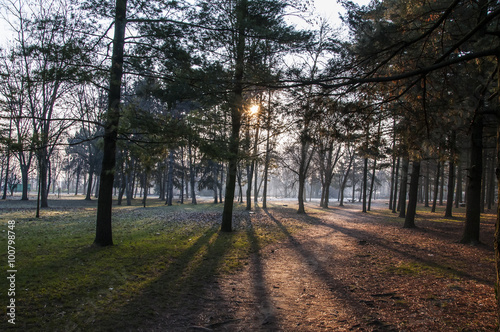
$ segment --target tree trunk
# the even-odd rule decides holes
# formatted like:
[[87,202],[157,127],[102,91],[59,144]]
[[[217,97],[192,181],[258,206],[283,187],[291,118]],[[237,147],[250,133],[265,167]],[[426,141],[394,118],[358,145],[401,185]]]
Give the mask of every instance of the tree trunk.
[[48,148],[44,147],[40,149],[38,159],[39,163],[40,177],[40,208],[48,208],[48,182],[47,184],[48,176],[48,154],[47,149]]
[[161,201],[165,201],[166,199],[165,194],[166,190],[165,186],[166,182],[165,176],[164,165],[162,161],[161,161],[157,163],[157,183],[158,187],[159,195],[158,199]]
[[429,207],[429,200],[430,182],[430,175],[429,164],[429,160],[428,160],[425,162],[426,166],[426,172],[424,184],[424,205],[425,207]]
[[450,218],[452,217],[453,199],[454,193],[455,171],[455,164],[453,160],[450,160],[449,163],[448,187],[447,199],[445,215],[444,217]]
[[404,157],[401,169],[402,174],[401,175],[401,182],[399,199],[398,203],[400,210],[399,217],[401,218],[405,218],[406,216],[406,201],[407,189],[408,175],[408,171],[409,161],[407,157]]
[[396,158],[395,155],[394,157],[393,155],[392,162],[391,172],[390,189],[390,193],[388,209],[391,210],[393,210],[394,189],[395,179]]
[[353,167],[352,176],[352,200],[354,203],[355,199],[355,167],[356,165],[354,160],[353,163],[352,169]]
[[482,169],[482,150],[483,146],[482,142],[483,136],[483,115],[477,112],[475,121],[472,125],[470,163],[467,190],[466,217],[463,234],[460,242],[464,244],[475,244],[479,243],[481,204],[481,191]]
[[269,91],[268,94],[267,110],[266,119],[266,150],[265,154],[264,173],[264,178],[263,180],[264,184],[262,196],[262,205],[264,209],[267,208],[267,202],[268,180],[268,175],[270,162],[271,152],[270,136],[271,128],[271,91]]
[[[497,308],[496,306],[497,314],[497,326],[500,326],[500,259],[500,201],[497,205],[497,214],[495,226],[494,241],[495,264],[496,276],[495,291]],[[497,181],[497,197],[500,197],[500,117],[497,115],[497,124],[496,147],[496,168],[495,172]],[[497,56],[497,100],[500,100],[498,96],[500,89],[500,57]],[[500,331],[500,328],[496,330]]]
[[439,198],[439,206],[443,206],[444,204],[444,168],[444,164],[442,163],[440,178],[441,179],[440,181]]
[[488,154],[486,150],[482,152],[482,162],[483,168],[481,181],[481,185],[480,206],[480,213],[484,213],[485,211],[486,190],[486,178],[489,169],[487,161],[487,156]]
[[373,190],[375,181],[376,165],[377,164],[376,159],[374,159],[372,175],[371,180],[370,188],[369,192],[368,205],[367,210],[370,211],[371,207],[372,198],[373,194]]
[[214,180],[213,186],[213,190],[214,204],[218,204],[218,188],[219,190],[218,183],[218,164],[214,163],[212,167],[213,176]]
[[441,163],[438,159],[437,164],[436,171],[436,175],[434,183],[434,188],[433,202],[431,212],[435,212],[436,210],[437,201],[439,192],[439,188],[441,169]]
[[143,207],[146,208],[147,199],[148,191],[148,175],[147,171],[144,171],[143,180],[144,192],[143,199],[142,204],[143,202]]
[[419,181],[420,171],[420,161],[412,161],[412,170],[410,183],[408,205],[407,212],[405,217],[404,228],[415,228],[415,218],[416,212]]
[[238,203],[243,203],[243,199],[242,182],[242,173],[241,166],[238,166],[237,169],[237,180],[239,192],[238,193]]
[[255,206],[258,203],[259,187],[257,184],[258,182],[258,165],[257,156],[259,151],[258,146],[260,127],[260,111],[257,115],[257,120],[255,138],[253,149],[253,153],[252,160],[254,176],[254,185],[253,183],[254,189],[254,202]]
[[362,212],[366,213],[367,211],[367,195],[366,191],[367,185],[368,165],[368,158],[366,157],[365,156],[364,161],[363,175],[362,194]]
[[396,213],[397,211],[397,202],[398,194],[397,196],[398,190],[399,171],[400,165],[400,157],[398,157],[396,163],[395,177],[394,194],[392,206],[392,213]]
[[184,154],[184,149],[182,145],[181,147],[181,176],[180,195],[180,204],[184,204],[184,191],[185,173]]
[[495,181],[495,157],[493,153],[490,160],[490,165],[491,165],[489,173],[488,185],[487,202],[487,210],[491,210],[494,203],[494,196],[495,184],[494,179]]
[[[95,184],[95,198],[98,198],[99,194],[99,190],[100,182],[99,175],[96,179]],[[114,187],[112,187],[111,189],[112,191]]]
[[86,195],[85,200],[90,201],[91,199],[92,187],[93,183],[93,179],[94,169],[93,165],[90,165],[89,171],[88,174],[88,181]]
[[194,157],[192,151],[192,147],[191,140],[188,145],[189,165],[190,178],[191,194],[191,203],[195,205],[197,204],[195,188],[195,176]]
[[80,176],[81,170],[80,166],[78,166],[76,170],[76,175],[75,192],[75,196],[77,196],[78,195],[79,183]]
[[100,246],[106,246],[113,245],[112,234],[112,195],[116,158],[116,143],[120,114],[121,92],[121,86],[123,71],[123,61],[126,19],[126,0],[116,0],[115,19],[115,28],[113,42],[113,50],[110,79],[110,85],[108,95],[108,109],[106,115],[106,121],[104,135],[103,157],[100,181],[101,182],[98,202],[96,224],[96,236],[93,244]]
[[[354,152],[353,152],[349,160],[349,164],[346,172],[343,179],[340,190],[340,201],[339,206],[344,206],[343,202],[344,200],[344,190],[347,183],[347,181],[349,174],[350,171],[353,166],[354,159],[355,155]],[[353,172],[354,174],[354,169]]]
[[169,155],[168,169],[167,182],[167,194],[166,205],[171,206],[172,206],[173,200],[173,190],[174,184],[173,184],[174,158],[174,150],[170,150]]
[[248,0],[239,0],[236,5],[236,21],[237,33],[236,52],[234,76],[234,85],[232,93],[233,97],[231,108],[231,130],[229,146],[228,175],[226,183],[226,188],[223,213],[221,227],[222,232],[232,232],[232,218],[236,180],[237,167],[239,155],[239,144],[240,138],[241,120],[243,109],[243,81],[245,66],[245,54],[246,42],[245,29],[246,19],[248,12]]
[[462,177],[463,172],[462,171],[462,164],[460,160],[457,169],[457,185],[455,199],[455,208],[459,208],[462,201],[462,186],[463,182]]
[[126,176],[125,172],[124,167],[122,167],[122,171],[120,175],[120,185],[118,194],[117,205],[122,205],[123,196],[126,190],[126,185],[127,181],[126,180]]
[[29,170],[29,166],[24,164],[20,164],[21,172],[23,187],[22,197],[21,200],[27,200],[29,199],[28,194],[29,180],[28,176]]
[[[7,157],[6,168],[4,186],[1,200],[6,200],[7,194],[8,181],[10,164],[10,150],[11,149],[7,148]],[[9,130],[9,134],[10,136],[10,132]]]
[[130,157],[130,160],[126,176],[126,205],[131,207],[132,203],[133,194],[134,186],[134,179],[135,175],[134,173],[135,165],[135,161],[133,157]]
[[306,189],[305,188],[309,166],[311,159],[313,155],[313,151],[311,151],[311,140],[309,131],[310,119],[310,114],[309,106],[306,106],[303,128],[300,134],[300,156],[298,176],[299,183],[298,184],[298,207],[297,214],[305,214],[305,205],[304,205]]
[[223,201],[223,192],[224,174],[224,164],[222,163],[219,165],[219,163],[217,166],[219,171],[219,166],[220,166],[220,180],[218,188],[219,188],[219,202],[222,203]]
[[246,210],[248,211],[252,210],[251,209],[252,200],[251,202],[252,187],[253,177],[254,167],[254,163],[252,160],[247,166],[247,181],[246,200]]
[[262,195],[262,206],[265,210],[267,207],[267,201],[268,181],[268,176],[270,160],[270,153],[271,155],[270,146],[270,130],[268,127],[267,131],[266,144],[266,151],[264,169],[264,180],[263,178],[264,185]]
[[301,172],[299,175],[299,179],[298,198],[298,205],[299,205],[297,213],[300,214],[305,214],[304,196],[305,194],[305,185],[306,175]]

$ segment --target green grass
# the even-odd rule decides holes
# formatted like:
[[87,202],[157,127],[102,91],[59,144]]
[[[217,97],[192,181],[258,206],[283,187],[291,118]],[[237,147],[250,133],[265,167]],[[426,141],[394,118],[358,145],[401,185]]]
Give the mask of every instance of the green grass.
[[[94,330],[97,325],[100,330],[138,327],[149,315],[162,308],[180,306],[185,295],[202,293],[204,284],[222,274],[233,273],[243,266],[251,253],[271,242],[278,240],[286,236],[274,225],[248,227],[238,226],[233,233],[219,233],[221,205],[206,204],[165,207],[161,202],[151,200],[147,209],[137,206],[115,207],[113,225],[114,246],[103,248],[92,246],[95,229],[95,207],[67,208],[43,210],[41,219],[33,219],[33,210],[4,210],[0,212],[0,237],[1,266],[7,271],[7,220],[15,220],[16,244],[16,328],[27,331],[81,331]],[[6,278],[2,278],[0,285],[2,292],[0,299],[4,318],[8,300],[6,292],[8,288]],[[236,207],[237,213],[245,215],[241,207]]]
[[436,278],[447,278],[453,280],[459,280],[462,275],[459,271],[446,266],[434,263],[429,263],[417,262],[413,261],[411,262],[402,262],[396,266],[392,266],[387,268],[387,272],[392,274],[405,275],[416,277],[427,275],[430,275]]

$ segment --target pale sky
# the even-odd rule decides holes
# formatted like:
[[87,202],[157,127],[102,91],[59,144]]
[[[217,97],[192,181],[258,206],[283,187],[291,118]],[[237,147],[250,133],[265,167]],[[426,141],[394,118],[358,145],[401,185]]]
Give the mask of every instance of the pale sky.
[[[344,13],[344,8],[335,0],[314,0],[315,5],[317,13],[318,13],[323,17],[331,21],[336,25],[340,24],[339,16],[339,12]],[[362,5],[368,5],[371,0],[353,0],[353,2]]]

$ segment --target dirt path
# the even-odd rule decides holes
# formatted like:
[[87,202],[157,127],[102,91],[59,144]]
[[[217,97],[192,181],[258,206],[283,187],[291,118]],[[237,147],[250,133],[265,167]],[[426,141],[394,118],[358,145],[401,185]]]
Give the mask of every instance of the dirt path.
[[[308,225],[303,231],[291,233],[285,225],[287,219],[299,217],[290,209],[260,211],[250,216],[253,222],[275,223],[285,235],[285,241],[263,248],[256,242],[253,256],[243,270],[236,274],[211,282],[202,296],[192,295],[192,307],[164,315],[151,329],[174,331],[461,331],[492,331],[495,326],[492,249],[490,245],[466,246],[455,243],[461,231],[461,223],[452,220],[436,223],[418,219],[419,230],[403,230],[400,223],[384,221],[376,211],[369,214],[359,213],[359,207],[349,208],[335,208],[328,211],[314,210],[300,219]],[[483,223],[483,242],[492,243],[492,220]]]

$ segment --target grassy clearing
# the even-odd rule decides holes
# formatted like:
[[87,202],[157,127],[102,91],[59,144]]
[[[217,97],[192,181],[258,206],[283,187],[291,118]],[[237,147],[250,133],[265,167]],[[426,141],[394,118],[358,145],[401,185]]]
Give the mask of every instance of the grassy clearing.
[[[107,248],[99,248],[92,246],[95,228],[95,206],[75,207],[73,202],[69,206],[43,210],[41,219],[33,219],[33,210],[13,208],[0,210],[0,232],[7,234],[7,220],[16,220],[16,245],[16,326],[22,330],[61,331],[95,330],[98,325],[100,330],[139,326],[145,317],[162,308],[182,305],[184,294],[202,292],[202,285],[220,274],[235,272],[245,263],[250,254],[268,243],[279,240],[285,236],[274,224],[249,223],[250,215],[240,207],[236,207],[235,232],[229,234],[218,232],[222,206],[211,204],[164,206],[162,202],[151,200],[147,209],[137,206],[115,207],[113,226],[115,245]],[[1,236],[0,247],[4,258],[7,250],[7,236]],[[6,292],[2,292],[1,302],[5,304],[8,300]],[[8,289],[6,279],[2,277],[1,288]],[[1,265],[7,271],[7,262],[5,258]],[[2,315],[6,315],[6,306],[2,305]],[[289,224],[291,232],[298,227]]]

